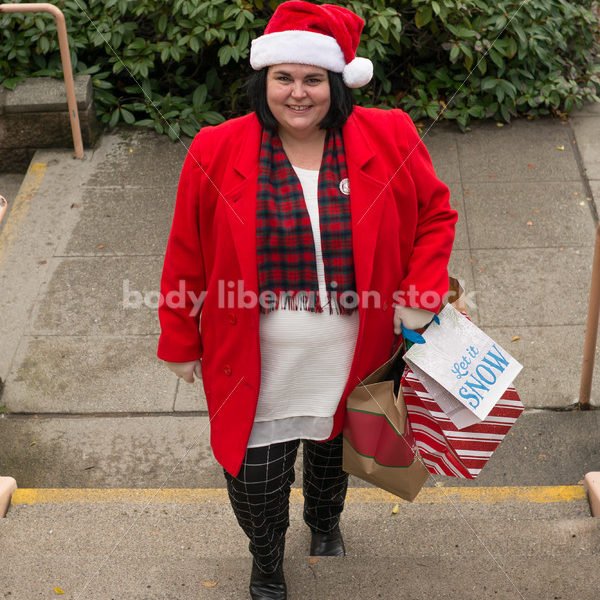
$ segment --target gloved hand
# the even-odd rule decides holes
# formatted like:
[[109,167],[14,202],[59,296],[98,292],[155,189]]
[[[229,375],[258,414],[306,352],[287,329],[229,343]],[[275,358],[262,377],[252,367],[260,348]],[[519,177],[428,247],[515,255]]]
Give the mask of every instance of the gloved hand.
[[433,318],[436,313],[423,309],[410,307],[399,305],[395,305],[394,321],[394,333],[398,335],[401,334],[401,324],[403,324],[405,328],[415,330],[426,326]]
[[194,383],[194,375],[199,378],[201,377],[201,364],[199,359],[194,361],[184,362],[171,362],[165,361],[168,368],[179,377],[188,383]]

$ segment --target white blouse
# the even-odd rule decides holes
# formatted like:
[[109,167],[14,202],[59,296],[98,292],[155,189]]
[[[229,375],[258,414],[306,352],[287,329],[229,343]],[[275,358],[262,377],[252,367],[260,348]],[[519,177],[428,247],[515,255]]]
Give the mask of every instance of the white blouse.
[[[333,418],[346,385],[354,353],[359,327],[358,310],[349,315],[331,314],[327,311],[316,313],[308,311],[279,309],[260,316],[259,329],[261,357],[261,383],[256,414],[248,445],[254,447],[296,439],[324,440],[330,436],[333,424]],[[322,254],[319,219],[318,192],[319,171],[294,167],[300,181],[314,236],[319,293],[322,305],[327,303],[325,272]]]

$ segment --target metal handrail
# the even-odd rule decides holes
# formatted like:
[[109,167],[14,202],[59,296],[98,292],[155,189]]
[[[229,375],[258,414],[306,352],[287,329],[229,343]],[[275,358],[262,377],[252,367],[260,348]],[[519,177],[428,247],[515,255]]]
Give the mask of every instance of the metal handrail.
[[588,313],[581,377],[579,399],[579,408],[587,411],[590,407],[590,401],[592,382],[594,367],[599,318],[600,316],[600,223],[596,230],[595,246],[594,253]]
[[76,158],[83,159],[84,154],[80,124],[79,120],[71,62],[68,41],[65,18],[61,10],[57,7],[48,3],[26,3],[22,4],[0,4],[0,13],[6,13],[45,12],[50,13],[55,17],[58,35],[61,58],[63,69],[69,115],[70,119],[75,153]]

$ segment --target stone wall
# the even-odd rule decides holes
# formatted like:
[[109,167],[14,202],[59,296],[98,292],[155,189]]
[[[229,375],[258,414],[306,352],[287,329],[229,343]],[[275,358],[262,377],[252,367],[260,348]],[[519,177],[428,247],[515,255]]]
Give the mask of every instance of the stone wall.
[[[0,172],[25,172],[36,149],[54,147],[73,147],[73,142],[65,89],[64,80],[44,77],[26,79],[13,90],[0,89]],[[98,137],[100,129],[96,121],[91,80],[89,75],[75,77],[75,89],[83,142],[85,147],[91,147]]]

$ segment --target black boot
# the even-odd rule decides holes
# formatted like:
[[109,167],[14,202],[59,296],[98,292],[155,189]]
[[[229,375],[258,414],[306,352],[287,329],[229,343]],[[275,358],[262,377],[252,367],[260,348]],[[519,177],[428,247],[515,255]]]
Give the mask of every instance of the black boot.
[[253,559],[249,591],[252,600],[287,600],[287,590],[282,565],[279,566],[274,573],[270,574],[262,573],[257,566]]
[[310,551],[310,556],[332,556],[339,557],[347,555],[346,553],[342,535],[338,524],[331,532],[327,533],[312,532]]

